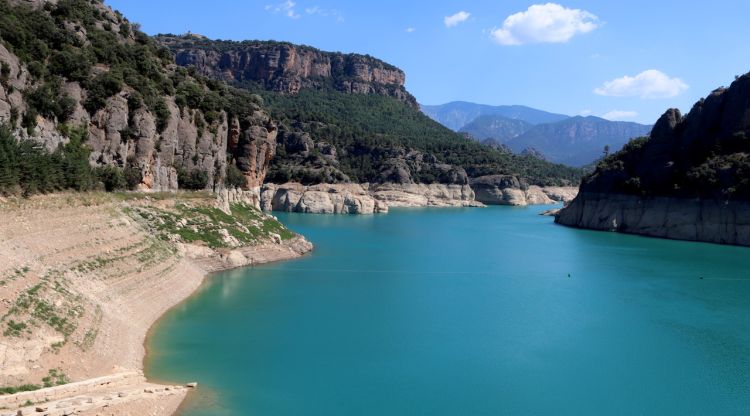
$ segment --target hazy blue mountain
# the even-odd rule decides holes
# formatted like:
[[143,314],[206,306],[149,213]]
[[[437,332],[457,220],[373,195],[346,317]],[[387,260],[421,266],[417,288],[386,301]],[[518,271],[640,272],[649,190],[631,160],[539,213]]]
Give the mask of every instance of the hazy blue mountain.
[[505,144],[514,152],[519,153],[527,149],[534,149],[543,155],[546,160],[577,167],[586,165],[602,157],[604,153],[605,146],[609,146],[610,153],[620,150],[630,139],[648,135],[652,126],[630,122],[612,121],[592,116],[585,117],[578,116],[554,123],[541,124],[534,127],[517,137],[509,140]]
[[534,127],[535,125],[520,119],[513,119],[498,115],[483,115],[462,127],[460,132],[469,134],[473,138],[479,141],[483,141],[487,139],[494,139],[502,143],[504,143],[524,133]]
[[456,101],[441,105],[421,105],[421,110],[432,119],[455,131],[459,130],[479,117],[485,115],[498,115],[510,119],[521,120],[534,125],[538,124],[555,122],[563,120],[570,117],[565,115],[552,113],[524,106],[518,105],[493,106],[460,101]]

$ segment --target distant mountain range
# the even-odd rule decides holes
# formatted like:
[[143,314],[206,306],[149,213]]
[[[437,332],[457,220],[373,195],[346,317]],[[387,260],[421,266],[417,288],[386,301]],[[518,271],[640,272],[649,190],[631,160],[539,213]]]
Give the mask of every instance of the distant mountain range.
[[501,143],[505,143],[514,138],[519,136],[532,129],[536,125],[521,119],[513,119],[498,115],[482,115],[460,128],[459,131],[467,134],[471,137],[477,140],[482,141],[489,139],[493,139]]
[[517,120],[521,120],[531,124],[536,124],[549,123],[563,120],[570,117],[566,115],[552,113],[520,105],[494,106],[473,103],[467,102],[458,101],[440,105],[422,105],[421,110],[432,119],[455,131],[459,131],[465,126],[481,116],[489,115],[500,116],[508,119]]
[[620,150],[630,139],[648,135],[652,127],[631,122],[611,121],[592,116],[585,117],[577,116],[559,122],[536,125],[524,133],[505,142],[512,151],[519,153],[527,149],[534,149],[542,154],[546,160],[578,167],[588,164],[604,156],[605,146],[607,146],[610,153]]
[[502,145],[517,153],[531,152],[550,161],[578,167],[590,164],[603,156],[606,146],[611,153],[621,149],[630,139],[648,135],[652,126],[629,122],[612,121],[593,116],[585,117],[578,116],[572,117],[523,106],[493,106],[462,102],[452,102],[447,104],[434,106],[421,106],[422,111],[430,117],[449,128],[465,133],[476,140],[498,146]]

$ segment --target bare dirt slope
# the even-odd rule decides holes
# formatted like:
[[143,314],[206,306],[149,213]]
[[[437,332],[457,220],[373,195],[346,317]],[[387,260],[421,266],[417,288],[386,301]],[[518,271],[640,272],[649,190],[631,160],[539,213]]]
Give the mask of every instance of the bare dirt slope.
[[[141,373],[145,338],[150,327],[167,310],[191,294],[202,282],[207,271],[296,257],[311,249],[309,243],[285,229],[273,219],[244,206],[239,206],[249,223],[243,224],[213,208],[211,199],[191,196],[182,200],[97,194],[39,196],[28,200],[0,201],[0,378],[0,386],[35,385],[39,387],[61,385],[102,376]],[[113,391],[104,391],[103,395],[113,394],[121,402],[149,400],[134,392],[154,389],[139,375],[125,378]],[[11,396],[0,396],[0,408],[12,409],[27,400],[33,403],[86,394],[88,387],[83,385],[71,391],[47,393],[19,402]],[[171,414],[175,408],[163,407],[157,414]],[[172,388],[181,400],[186,390]],[[152,399],[154,406],[165,401]],[[82,399],[80,406],[91,405]]]

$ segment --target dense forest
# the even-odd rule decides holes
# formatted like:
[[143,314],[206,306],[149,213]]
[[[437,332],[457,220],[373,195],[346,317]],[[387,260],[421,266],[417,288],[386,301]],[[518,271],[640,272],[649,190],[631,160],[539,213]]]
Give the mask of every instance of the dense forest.
[[[391,158],[395,149],[413,149],[436,156],[443,163],[464,168],[469,177],[475,177],[493,174],[513,174],[527,179],[530,183],[544,185],[577,184],[581,175],[581,170],[561,165],[552,164],[531,156],[521,156],[487,146],[453,132],[416,110],[390,97],[372,94],[345,94],[331,89],[303,90],[293,96],[264,91],[251,83],[244,83],[244,87],[262,96],[273,117],[284,126],[300,126],[315,140],[324,140],[339,148],[338,157],[341,170],[354,181],[379,183],[384,162]],[[424,176],[412,171],[412,176],[424,182],[436,182],[440,179],[432,175]],[[271,174],[278,174],[274,169],[283,169],[283,156],[272,165]]]

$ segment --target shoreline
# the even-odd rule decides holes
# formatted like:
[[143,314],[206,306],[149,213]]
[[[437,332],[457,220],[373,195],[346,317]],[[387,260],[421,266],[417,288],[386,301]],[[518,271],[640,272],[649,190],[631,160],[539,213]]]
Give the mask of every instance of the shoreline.
[[[173,309],[197,294],[214,273],[250,265],[294,259],[309,253],[313,247],[304,237],[286,231],[285,240],[270,231],[254,245],[238,245],[225,249],[210,249],[204,245],[167,240],[153,228],[144,225],[125,210],[147,208],[160,214],[182,202],[198,208],[213,206],[216,200],[205,195],[187,194],[161,195],[127,195],[122,201],[110,194],[54,194],[23,200],[6,200],[0,206],[0,211],[7,220],[0,228],[0,255],[11,260],[0,266],[0,313],[5,325],[12,325],[9,316],[19,322],[29,318],[27,332],[0,338],[0,384],[9,386],[35,383],[45,375],[46,370],[59,368],[65,375],[65,385],[0,396],[0,412],[21,410],[25,414],[36,414],[39,407],[50,415],[136,414],[173,415],[192,389],[190,385],[172,385],[147,379],[144,374],[148,351],[148,339],[162,318]],[[62,337],[32,316],[23,315],[16,307],[20,299],[27,299],[30,291],[47,304],[60,307],[61,315],[74,299],[75,325]],[[283,235],[286,229],[266,215],[253,214],[252,226],[266,229],[269,223]],[[54,290],[62,286],[70,299],[62,297]]]
[[[204,288],[212,283],[211,280],[215,278],[218,274],[233,270],[251,268],[257,265],[262,265],[296,260],[311,254],[312,250],[297,256],[272,259],[261,263],[257,263],[250,265],[241,266],[209,271],[206,271],[199,286],[188,295],[178,302],[173,305],[154,321],[147,331],[143,342],[144,354],[141,370],[149,382],[161,385],[171,385],[174,381],[151,378],[146,370],[148,366],[148,362],[153,359],[152,354],[153,348],[149,345],[152,338],[165,317],[171,313],[174,309],[179,307],[199,295]],[[187,390],[179,405],[173,412],[166,416],[177,416],[188,405],[190,396],[197,394],[196,389]],[[198,386],[200,389],[200,382]]]
[[[48,387],[20,397],[37,397],[31,401],[59,407],[84,406],[77,414],[87,415],[106,408],[109,413],[141,411],[161,416],[178,414],[193,389],[185,385],[170,385],[170,380],[153,380],[146,377],[145,372],[150,355],[149,342],[162,319],[175,308],[197,295],[216,273],[249,266],[296,259],[310,253],[313,247],[303,236],[295,235],[284,242],[273,239],[255,245],[213,250],[205,246],[182,242],[169,243],[176,250],[167,254],[164,261],[173,265],[163,270],[157,265],[148,265],[139,260],[131,266],[138,270],[126,271],[120,280],[134,280],[123,294],[101,282],[103,287],[78,286],[82,294],[92,297],[96,302],[110,301],[113,295],[118,303],[112,311],[105,307],[103,329],[90,351],[56,352],[67,367],[76,361],[95,363],[70,375],[76,385],[107,374],[114,376],[134,371],[138,374],[126,386],[102,391],[91,388],[84,388],[60,397],[47,395]],[[60,225],[52,221],[52,228],[62,236],[58,241],[69,245],[61,251],[75,251],[75,244],[90,246],[88,251],[69,255],[77,261],[124,250],[125,244],[136,236],[146,241],[157,239],[156,229],[146,226],[131,213],[126,215],[124,210],[131,209],[138,213],[142,207],[168,209],[194,198],[204,203],[217,204],[211,196],[190,194],[133,195],[124,200],[114,200],[111,195],[85,194],[56,194],[19,201],[10,200],[0,205],[0,212],[16,210],[15,214],[27,225],[21,232],[47,233],[46,223],[34,224],[33,217],[62,216],[71,212],[73,219]],[[53,257],[60,250],[34,246],[24,240],[30,255]],[[0,385],[17,385],[34,381],[31,373],[14,384],[0,372]],[[9,233],[0,224],[0,237],[9,237],[10,241],[0,241],[0,255],[5,248],[2,243],[13,242],[19,231]],[[8,409],[15,395],[0,396],[0,409]],[[97,270],[74,277],[86,280],[97,280]],[[155,390],[169,387],[168,399],[153,396]],[[133,318],[134,325],[129,326],[118,320],[116,314]],[[97,240],[79,229],[98,228]],[[91,395],[101,393],[97,403],[83,403]],[[0,365],[5,358],[4,339],[0,344]],[[121,241],[120,246],[109,247],[103,240]],[[54,367],[37,356],[37,361],[48,368]],[[33,413],[36,406],[26,406],[23,411]],[[260,217],[276,219],[267,212]],[[69,237],[75,230],[84,235]],[[142,297],[127,291],[142,291]],[[123,396],[125,387],[134,388]],[[144,283],[151,284],[151,288],[142,289]],[[134,341],[138,343],[138,349],[130,344]],[[195,380],[182,380],[187,384]],[[0,296],[5,288],[0,287]]]

